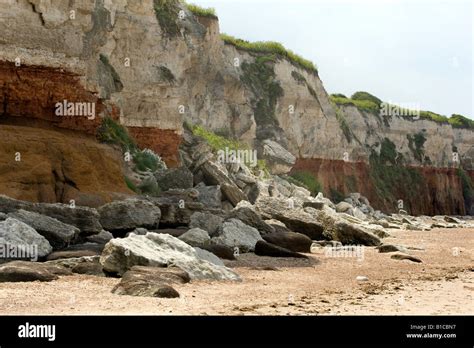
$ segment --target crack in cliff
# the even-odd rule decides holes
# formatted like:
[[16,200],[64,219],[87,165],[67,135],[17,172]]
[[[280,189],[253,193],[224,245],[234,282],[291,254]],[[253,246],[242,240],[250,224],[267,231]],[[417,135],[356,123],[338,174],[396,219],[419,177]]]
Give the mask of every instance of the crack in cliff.
[[46,26],[46,23],[43,16],[42,12],[39,11],[36,7],[36,6],[32,0],[29,0],[29,2],[31,6],[34,13],[38,14],[40,20],[43,27]]

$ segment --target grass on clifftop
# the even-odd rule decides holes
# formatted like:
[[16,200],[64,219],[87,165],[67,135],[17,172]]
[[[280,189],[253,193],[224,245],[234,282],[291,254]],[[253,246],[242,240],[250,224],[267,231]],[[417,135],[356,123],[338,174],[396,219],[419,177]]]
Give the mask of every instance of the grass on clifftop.
[[[369,93],[365,92],[356,92],[349,98],[342,94],[330,94],[330,100],[337,105],[342,106],[346,106],[351,105],[357,107],[359,110],[378,115],[380,115],[381,108],[383,101]],[[430,111],[420,110],[419,113],[420,118],[430,120],[442,124],[449,124],[455,128],[459,128],[474,129],[474,121],[462,115],[454,114],[450,117],[433,112]],[[417,114],[416,110],[410,110],[396,105],[392,105],[403,111],[408,115],[415,115]],[[406,117],[415,117],[413,116],[403,116]]]
[[194,4],[186,4],[187,8],[196,16],[205,17],[216,19],[218,18],[216,14],[216,12],[214,8],[204,8]]
[[306,59],[287,49],[280,43],[272,41],[266,41],[250,42],[245,40],[239,39],[229,35],[225,34],[221,34],[221,39],[226,43],[234,46],[239,49],[255,53],[264,54],[274,54],[280,57],[285,58],[296,65],[311,72],[317,73],[317,68],[314,63]]

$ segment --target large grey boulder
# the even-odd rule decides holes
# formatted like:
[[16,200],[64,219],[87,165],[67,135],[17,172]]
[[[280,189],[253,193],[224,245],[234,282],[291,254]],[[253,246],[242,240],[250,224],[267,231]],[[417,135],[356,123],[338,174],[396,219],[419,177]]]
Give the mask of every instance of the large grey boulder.
[[58,279],[58,275],[72,275],[72,272],[65,268],[59,265],[54,265],[43,263],[24,261],[13,261],[0,265],[0,282],[21,282],[40,281],[44,282]]
[[296,162],[296,157],[278,143],[269,139],[267,139],[262,142],[263,150],[263,157],[266,161],[269,167],[272,174],[284,174],[288,173]]
[[178,238],[188,244],[195,247],[202,245],[208,244],[210,241],[210,237],[207,231],[203,230],[199,228],[192,228],[180,236]]
[[137,265],[146,266],[167,267],[176,266],[187,272],[192,279],[227,280],[240,280],[239,276],[228,268],[215,265],[205,260],[200,259],[194,248],[182,241],[170,235],[166,234],[149,233],[146,235],[135,235],[133,234],[126,238],[120,239],[121,238],[114,239],[107,243],[101,256],[100,261],[105,271],[111,273],[122,275],[132,267]]
[[115,201],[107,204],[99,208],[100,221],[104,229],[110,231],[129,231],[140,227],[153,229],[158,227],[161,215],[160,208],[152,203],[145,200],[133,199],[129,199],[122,201]]
[[157,172],[155,175],[157,182],[159,186],[162,191],[166,191],[170,189],[188,189],[193,187],[193,174],[187,167],[183,166],[182,167],[169,169]]
[[0,255],[2,258],[9,259],[23,258],[35,260],[39,257],[44,257],[51,253],[53,249],[47,239],[41,235],[34,229],[28,225],[20,221],[13,218],[8,218],[5,220],[0,222],[0,245],[2,248],[5,255]]
[[222,205],[221,203],[222,199],[222,194],[220,185],[207,186],[203,183],[199,183],[194,189],[199,192],[198,201],[205,205],[207,208],[221,209]]
[[207,250],[199,248],[200,247],[195,247],[195,250],[199,258],[207,261],[211,263],[215,264],[219,266],[223,266],[224,267],[225,265],[216,255]]
[[294,252],[302,252],[309,253],[312,245],[312,240],[307,236],[303,234],[294,232],[288,232],[279,231],[267,234],[262,236],[264,240],[268,242],[286,249],[290,250]]
[[47,265],[57,265],[65,268],[69,270],[73,273],[80,274],[84,274],[98,276],[105,276],[102,266],[99,261],[101,256],[95,255],[93,256],[85,256],[66,258],[59,258],[55,260],[51,260],[44,263]]
[[261,256],[280,257],[303,258],[307,258],[307,256],[298,253],[276,245],[269,243],[264,240],[261,240],[256,243],[255,250],[255,254]]
[[55,250],[65,248],[79,236],[80,230],[74,226],[63,223],[56,219],[36,213],[23,210],[20,210],[16,212],[8,214],[8,216],[23,222],[36,230],[40,234],[46,238]]
[[239,220],[245,223],[245,224],[253,227],[263,234],[267,233],[271,233],[276,230],[270,225],[263,221],[261,216],[249,202],[245,201],[241,201],[228,215],[228,218],[234,218]]
[[[264,218],[271,219],[275,219],[284,223],[288,229],[294,232],[298,232],[304,234],[313,240],[325,239],[323,235],[324,227],[316,218],[302,208],[289,206],[288,202],[272,197],[261,197],[256,203],[257,210],[261,213]],[[304,208],[307,210],[313,208]]]
[[102,227],[99,221],[99,215],[96,209],[92,208],[63,204],[35,203],[21,201],[13,199],[3,195],[0,195],[0,212],[7,213],[12,213],[20,209],[48,216],[69,225],[75,226],[83,233],[87,235],[91,235],[99,233],[102,231]]
[[190,218],[189,228],[199,228],[204,230],[208,232],[211,237],[216,235],[219,230],[220,226],[223,224],[224,220],[222,217],[210,213],[202,212],[195,212]]
[[257,241],[262,240],[262,238],[258,230],[252,227],[245,224],[241,221],[237,219],[228,219],[221,227],[217,237],[212,238],[212,243],[217,244],[224,245],[233,248],[238,247],[241,253],[254,251]]
[[242,200],[247,200],[247,197],[242,191],[229,177],[225,169],[220,165],[211,161],[207,161],[201,166],[201,170],[204,176],[205,182],[209,185],[220,185],[223,196],[235,206]]
[[333,240],[339,241],[343,244],[360,245],[358,244],[369,246],[377,246],[382,243],[378,237],[359,226],[345,221],[338,221],[335,225],[333,236]]

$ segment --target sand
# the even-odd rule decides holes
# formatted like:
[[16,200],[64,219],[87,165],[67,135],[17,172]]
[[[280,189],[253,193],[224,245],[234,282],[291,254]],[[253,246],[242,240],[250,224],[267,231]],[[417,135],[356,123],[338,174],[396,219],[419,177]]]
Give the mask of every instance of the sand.
[[[62,277],[54,282],[0,283],[0,314],[69,315],[89,314],[110,315],[325,315],[354,314],[358,315],[449,314],[474,314],[474,229],[438,229],[430,231],[410,231],[390,230],[391,236],[383,241],[425,250],[409,250],[410,254],[421,259],[423,264],[390,259],[390,253],[380,253],[372,247],[364,248],[364,259],[327,257],[323,248],[310,255],[310,260],[258,257],[252,254],[241,255],[237,261],[227,261],[227,265],[241,275],[243,282],[194,282],[174,287],[180,292],[181,297],[176,299],[163,299],[115,295],[110,292],[119,279],[79,275]],[[366,276],[368,281],[356,281],[357,276]]]

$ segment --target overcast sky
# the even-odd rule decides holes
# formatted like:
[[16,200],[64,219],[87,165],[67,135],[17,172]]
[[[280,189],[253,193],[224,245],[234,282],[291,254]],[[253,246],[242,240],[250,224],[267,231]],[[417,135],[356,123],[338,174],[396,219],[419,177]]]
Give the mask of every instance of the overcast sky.
[[349,96],[356,91],[368,91],[383,100],[398,103],[418,104],[423,109],[447,115],[458,113],[474,118],[473,85],[473,0],[188,0],[203,7],[214,7],[220,20],[221,31],[250,41],[265,40],[279,41],[292,50],[315,63],[328,93],[342,93]]

